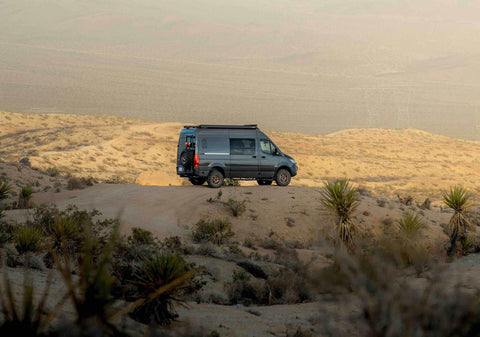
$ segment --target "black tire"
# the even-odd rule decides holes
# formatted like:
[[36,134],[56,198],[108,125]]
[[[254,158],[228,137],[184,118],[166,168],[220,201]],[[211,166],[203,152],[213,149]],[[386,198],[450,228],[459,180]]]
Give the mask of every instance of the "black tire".
[[271,180],[257,179],[258,186],[259,185],[271,185],[273,181]]
[[277,173],[275,180],[278,186],[286,186],[290,183],[291,179],[291,175],[289,171],[285,169],[280,169]]
[[190,177],[189,180],[193,185],[203,185],[207,179],[202,177]]
[[211,170],[207,180],[209,187],[214,188],[218,188],[222,186],[223,184],[224,178],[223,174],[219,171],[215,169]]
[[180,155],[180,161],[182,165],[182,166],[187,167],[191,166],[193,162],[193,151],[184,150]]

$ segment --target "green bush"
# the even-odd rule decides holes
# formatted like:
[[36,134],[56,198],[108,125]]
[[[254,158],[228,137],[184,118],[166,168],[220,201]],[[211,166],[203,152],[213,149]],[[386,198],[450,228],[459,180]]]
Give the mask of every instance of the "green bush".
[[44,237],[42,232],[35,227],[26,225],[23,225],[16,228],[14,235],[15,246],[17,250],[20,254],[28,252],[37,252],[45,248],[44,241]]
[[196,227],[192,234],[194,242],[200,243],[203,242],[211,242],[220,245],[227,239],[233,236],[234,234],[231,230],[231,225],[228,221],[216,219],[212,221],[201,219],[196,225]]
[[138,227],[134,227],[133,229],[132,227],[132,233],[127,239],[130,244],[135,245],[152,245],[155,243],[155,239],[150,231]]

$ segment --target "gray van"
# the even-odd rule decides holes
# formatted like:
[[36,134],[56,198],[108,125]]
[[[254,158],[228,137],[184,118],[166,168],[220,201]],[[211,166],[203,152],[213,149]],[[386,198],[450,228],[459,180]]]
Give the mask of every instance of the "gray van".
[[229,178],[247,180],[257,180],[259,185],[271,185],[274,179],[279,186],[287,186],[290,182],[291,178],[297,174],[297,168],[295,160],[291,157],[281,152],[277,146],[255,125],[199,125],[197,126],[185,126],[181,131],[179,139],[177,155],[177,174],[182,177],[188,177],[191,183],[195,185],[202,185],[206,180],[210,187],[218,188],[223,185],[224,178]]

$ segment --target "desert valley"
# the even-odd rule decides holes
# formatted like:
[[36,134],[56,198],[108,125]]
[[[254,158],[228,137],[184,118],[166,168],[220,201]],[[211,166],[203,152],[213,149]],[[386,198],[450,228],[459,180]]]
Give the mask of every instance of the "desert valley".
[[[480,287],[477,227],[480,223],[479,198],[480,142],[449,138],[417,130],[358,129],[320,135],[265,131],[282,150],[298,160],[299,174],[288,187],[260,186],[251,182],[232,183],[219,189],[191,185],[175,175],[179,123],[157,123],[120,117],[0,112],[0,180],[11,188],[4,196],[0,232],[2,257],[3,290],[8,284],[19,309],[25,292],[24,275],[34,280],[34,303],[41,302],[43,287],[50,283],[50,291],[42,311],[55,314],[48,326],[62,335],[80,313],[73,297],[66,300],[57,308],[59,293],[81,292],[92,280],[83,280],[84,266],[73,258],[70,266],[60,249],[50,257],[57,241],[68,240],[67,218],[82,229],[80,219],[86,219],[102,243],[108,248],[108,233],[114,233],[113,223],[118,219],[120,237],[108,263],[115,295],[111,305],[123,314],[94,319],[100,330],[131,335],[230,336],[366,336],[396,336],[409,324],[410,331],[445,331],[445,336],[459,328],[474,329],[470,324],[460,325],[454,318],[448,329],[419,319],[426,313],[415,309],[419,302],[439,323],[453,313],[440,309],[447,305],[458,313],[458,320],[476,316],[476,293]],[[159,249],[183,257],[193,275],[186,290],[166,293],[183,302],[172,302],[178,316],[166,327],[145,324],[134,309],[122,311],[132,305],[132,276],[143,260]],[[349,215],[357,226],[355,249],[340,249],[335,222],[339,218],[325,206],[325,183],[348,178],[359,202]],[[463,186],[471,195],[468,216],[472,225],[461,249],[448,258],[450,210],[441,198],[454,186]],[[20,228],[44,228],[38,243],[24,246]],[[402,231],[401,220],[408,222],[407,215],[417,216],[417,230]],[[70,239],[77,252],[83,257],[86,243],[77,237]],[[103,330],[104,319],[118,330]],[[8,296],[4,293],[2,303],[8,303]],[[49,222],[53,228],[50,232],[45,229]],[[395,327],[395,319],[403,326]]]

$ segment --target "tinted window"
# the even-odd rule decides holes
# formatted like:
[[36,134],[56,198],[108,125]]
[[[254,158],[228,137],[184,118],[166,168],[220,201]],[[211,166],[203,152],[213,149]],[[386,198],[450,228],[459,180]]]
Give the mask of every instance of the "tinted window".
[[260,140],[260,144],[261,150],[263,153],[270,154],[274,154],[275,152],[275,148],[272,143],[268,140],[262,140],[264,139]]
[[228,138],[226,137],[203,137],[201,143],[201,148],[202,152],[207,153],[223,153],[228,154]]
[[255,139],[230,139],[230,154],[233,155],[254,155],[255,153]]

